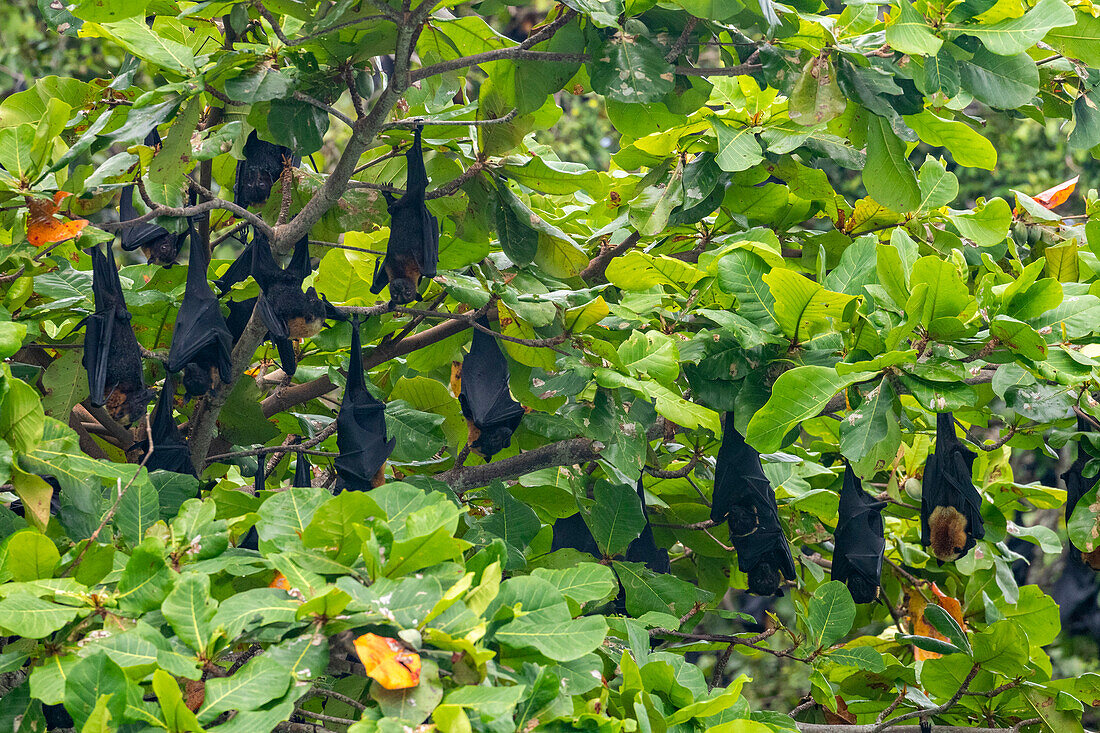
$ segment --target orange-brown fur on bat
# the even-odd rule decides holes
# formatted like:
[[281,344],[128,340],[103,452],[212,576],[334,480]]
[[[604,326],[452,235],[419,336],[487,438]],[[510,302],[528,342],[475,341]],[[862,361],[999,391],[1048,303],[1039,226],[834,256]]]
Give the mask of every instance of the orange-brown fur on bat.
[[385,483],[385,475],[386,463],[383,463],[371,480],[371,484],[372,488],[377,488],[381,486]]
[[1090,552],[1082,552],[1081,555],[1082,561],[1092,569],[1100,571],[1100,547],[1098,547]]
[[384,267],[389,280],[391,302],[402,305],[415,301],[418,295],[417,288],[421,275],[420,265],[413,256],[403,253],[395,253],[386,259]]
[[967,520],[965,516],[954,508],[946,506],[938,506],[934,510],[929,520],[930,536],[930,546],[935,556],[943,562],[953,561],[962,556],[964,548],[967,542]]

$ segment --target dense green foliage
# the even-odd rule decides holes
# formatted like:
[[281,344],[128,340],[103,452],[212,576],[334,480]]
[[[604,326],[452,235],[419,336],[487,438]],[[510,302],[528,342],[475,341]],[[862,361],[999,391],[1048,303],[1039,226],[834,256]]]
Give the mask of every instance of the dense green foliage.
[[[0,730],[43,731],[47,720],[83,731],[403,731],[428,722],[441,731],[583,730],[754,733],[799,729],[800,721],[954,725],[1076,732],[1100,693],[1094,659],[1058,667],[1059,604],[1040,587],[1018,582],[1023,546],[1053,556],[1097,549],[1100,509],[1094,488],[1060,524],[1065,490],[1016,476],[1022,454],[1062,461],[1093,445],[1076,420],[1100,421],[1100,203],[1089,185],[1100,143],[1100,10],[1088,2],[1002,0],[878,3],[586,0],[533,4],[513,21],[501,2],[75,0],[38,2],[49,34],[7,26],[2,72],[28,85],[0,104],[0,495],[21,514],[0,506]],[[317,266],[306,282],[338,307],[361,315],[367,379],[396,441],[383,487],[334,494],[335,423],[349,362],[350,324],[336,321],[298,344],[298,372],[285,375],[258,319],[244,328],[233,354],[232,379],[175,406],[199,478],[141,466],[147,421],[125,427],[91,404],[81,353],[92,303],[90,246],[114,246],[120,189],[137,179],[139,209],[173,232],[196,216],[199,246],[214,246],[211,281],[257,232],[283,257],[307,234]],[[761,454],[798,571],[766,622],[743,613],[747,583],[723,526],[707,521],[724,418]],[[920,542],[919,499],[938,414],[949,410],[972,449],[986,535],[959,560],[940,564]],[[369,290],[391,232],[384,196],[405,186],[405,151],[422,123],[431,211],[441,222],[439,275],[421,284],[422,304],[392,308]],[[486,462],[470,453],[452,370],[468,348],[474,315],[487,315],[510,364],[512,394],[528,410],[509,447]],[[886,552],[879,601],[860,605],[830,573],[844,461],[885,502]],[[188,266],[137,265],[121,256],[121,281],[150,386],[160,390]],[[231,203],[238,161],[251,131],[303,157],[250,212]],[[388,691],[354,648],[366,633],[400,640],[421,665],[418,685]],[[581,511],[601,556],[552,547],[553,522]],[[623,556],[645,529],[673,560],[666,575]],[[1032,196],[1077,173],[1077,194],[1060,206]],[[777,704],[753,706],[778,680],[789,681]],[[222,303],[255,297],[258,285],[246,279]],[[308,456],[312,486],[289,487]],[[1093,585],[1079,613],[1098,613]],[[254,526],[259,551],[237,546]],[[648,521],[634,489],[642,475]]]

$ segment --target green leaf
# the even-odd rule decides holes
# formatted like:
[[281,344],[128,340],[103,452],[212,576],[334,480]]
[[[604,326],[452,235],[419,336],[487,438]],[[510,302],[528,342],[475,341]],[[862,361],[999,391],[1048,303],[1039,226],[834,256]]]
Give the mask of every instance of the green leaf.
[[1086,93],[1081,94],[1075,99],[1073,107],[1073,115],[1074,127],[1068,137],[1068,142],[1071,148],[1077,150],[1089,149],[1100,144],[1100,89],[1094,87]]
[[113,720],[120,721],[126,708],[127,688],[129,683],[122,669],[105,654],[95,654],[82,660],[72,668],[66,680],[65,689],[65,708],[72,716],[78,727],[83,725],[91,715],[101,696],[108,696],[107,706]]
[[966,284],[954,263],[934,255],[930,255],[921,258],[914,264],[910,278],[910,285],[915,290],[918,285],[924,284],[928,287],[920,322],[927,328],[940,318],[960,316],[970,305],[972,299]]
[[942,92],[948,99],[956,96],[960,90],[961,79],[958,62],[946,49],[941,48],[937,55],[927,57],[924,64],[925,80],[925,86],[928,93]]
[[151,0],[114,0],[107,2],[100,0],[76,0],[72,12],[78,17],[86,21],[97,22],[110,22],[133,17],[146,15],[146,8]]
[[918,207],[918,211],[931,211],[947,205],[958,196],[958,180],[954,174],[947,171],[941,162],[930,158],[922,166],[918,175],[919,186],[921,193],[921,201]]
[[210,577],[199,573],[189,573],[182,575],[176,586],[166,597],[161,607],[161,613],[180,639],[192,649],[201,653],[210,650],[215,632],[215,628],[212,622],[217,610],[217,603],[210,595]]
[[481,528],[487,532],[502,539],[508,551],[508,562],[505,569],[522,568],[525,564],[524,551],[539,532],[542,525],[535,513],[529,506],[517,500],[501,482],[495,482],[488,488],[488,495],[498,510],[484,519],[480,524]]
[[203,706],[198,712],[197,717],[204,723],[208,723],[222,712],[229,710],[256,710],[266,703],[281,696],[286,692],[293,680],[287,668],[268,657],[262,655],[254,658],[230,676],[210,678],[205,682],[205,696]]
[[152,688],[160,707],[163,718],[167,725],[169,731],[176,733],[201,733],[202,729],[197,718],[184,702],[182,693],[176,680],[166,671],[159,669],[153,673]]
[[818,587],[809,601],[807,609],[807,624],[811,634],[808,640],[814,649],[831,646],[842,638],[850,631],[856,615],[856,606],[846,586],[841,581],[829,581]]
[[583,562],[570,567],[557,569],[537,568],[532,572],[532,576],[545,580],[553,585],[566,597],[580,604],[604,599],[615,592],[617,585],[615,575],[608,566],[590,562]]
[[638,495],[632,486],[601,481],[594,488],[595,506],[585,519],[602,553],[609,557],[621,554],[626,551],[628,545],[640,535],[645,525],[645,519]]
[[57,548],[49,538],[36,530],[28,528],[17,532],[8,537],[3,545],[4,551],[2,567],[14,581],[21,582],[53,577],[53,573],[60,561],[60,555]]
[[502,171],[508,178],[517,182],[528,188],[547,194],[560,195],[572,195],[581,189],[594,199],[600,200],[606,197],[609,186],[600,173],[580,164],[543,158],[536,156],[525,160],[521,166],[512,162],[515,158],[506,158]]
[[951,643],[934,638],[914,635],[896,634],[895,639],[902,643],[911,644],[925,651],[946,655],[961,653],[960,649]]
[[157,491],[149,481],[131,485],[122,496],[114,520],[115,526],[130,545],[139,544],[146,530],[161,518],[160,504]]
[[717,118],[711,118],[710,122],[716,133],[718,142],[716,161],[722,170],[730,172],[736,172],[745,170],[763,161],[762,149],[754,133],[754,128],[741,126],[736,127]]
[[775,312],[775,299],[762,277],[771,270],[766,262],[759,256],[745,249],[735,249],[720,260],[718,264],[718,281],[722,288],[737,298],[738,304],[737,313],[758,326],[765,327],[778,322]]
[[1100,67],[1100,18],[1093,17],[1089,12],[1075,12],[1075,25],[1065,27],[1055,28],[1048,32],[1044,38],[1045,42],[1050,44],[1055,50],[1067,57],[1082,60],[1087,66]]
[[1005,315],[999,315],[994,317],[989,327],[990,334],[1011,350],[1032,360],[1041,362],[1047,358],[1048,348],[1044,338],[1033,328],[1027,324]]
[[840,376],[833,367],[813,366],[800,366],[784,372],[772,386],[772,393],[764,407],[755,413],[749,422],[746,440],[761,453],[775,452],[782,447],[785,436],[803,420],[816,416],[832,397],[846,387],[874,376],[876,372],[857,372]]
[[225,81],[225,93],[232,99],[243,104],[253,104],[285,98],[291,94],[292,86],[289,80],[279,70],[266,67],[261,67],[258,71],[246,73]]
[[635,330],[618,348],[617,353],[622,363],[635,376],[648,376],[669,385],[679,376],[679,363],[680,355],[675,343],[671,337],[658,331],[648,331],[644,333]]
[[319,150],[323,143],[323,137],[329,126],[328,114],[310,104],[293,100],[279,99],[272,102],[267,119],[268,127],[274,142],[294,150],[296,154],[307,156]]
[[1030,10],[1020,17],[1007,19],[991,24],[968,24],[957,28],[961,33],[979,38],[991,53],[1005,56],[1010,56],[1024,52],[1043,38],[1053,28],[1075,25],[1076,18],[1074,11],[1062,0],[1039,0]]
[[645,37],[620,31],[609,38],[588,64],[593,90],[613,100],[629,103],[645,103],[657,101],[674,87],[674,67],[664,59],[663,52]]
[[865,646],[854,646],[831,650],[825,655],[828,660],[837,664],[855,667],[867,673],[878,673],[885,670],[886,664],[881,654],[873,648]]
[[17,452],[28,453],[35,450],[44,436],[45,416],[41,402],[35,389],[20,379],[9,378],[5,381],[6,393],[2,398],[3,410],[0,410],[0,439],[7,443]]
[[958,165],[992,170],[996,167],[997,160],[997,152],[991,142],[962,121],[944,119],[927,110],[915,115],[905,115],[904,120],[917,134],[920,140],[930,145],[946,147]]
[[904,54],[934,56],[939,52],[943,42],[923,17],[908,0],[899,0],[898,11],[886,27],[885,42],[896,50]]
[[522,616],[497,630],[494,637],[512,647],[533,647],[550,659],[563,662],[573,660],[593,651],[602,644],[607,633],[607,622],[601,615],[549,622],[530,616]]
[[948,215],[949,220],[955,225],[961,235],[970,239],[980,246],[990,246],[1004,241],[1012,221],[1012,210],[1006,200],[999,198],[994,198],[978,205],[974,210],[966,212],[953,212]]
[[[46,392],[42,398],[42,404],[45,414],[55,419],[67,421],[74,406],[88,396],[87,377],[81,362],[81,352],[77,350],[66,350],[46,368],[42,378]],[[0,324],[0,333],[4,325]],[[0,354],[4,349],[0,348]]]
[[259,508],[260,520],[257,525],[259,539],[281,543],[291,539],[296,543],[306,530],[315,511],[323,504],[332,498],[328,492],[319,488],[292,488],[269,497]]
[[1075,240],[1055,247],[1047,247],[1043,253],[1046,260],[1045,272],[1051,277],[1061,282],[1076,282],[1079,277],[1079,265],[1078,246]]
[[186,78],[193,77],[197,73],[195,57],[190,48],[178,42],[165,38],[146,25],[143,18],[130,17],[120,21],[108,23],[85,23],[82,35],[91,35],[104,37],[112,40],[132,54],[165,70]]
[[515,195],[504,180],[500,180],[497,184],[496,226],[501,248],[506,256],[514,263],[520,266],[528,265],[533,261],[538,250],[539,234],[528,222],[519,218],[519,212],[524,212],[529,220],[531,212]]
[[894,405],[898,395],[889,379],[884,379],[868,392],[855,410],[848,414],[840,426],[840,450],[859,475],[870,476],[885,468],[896,456],[901,443],[901,434],[898,415]]
[[830,291],[808,278],[791,270],[777,268],[764,275],[763,279],[770,289],[775,302],[774,310],[776,319],[784,333],[797,345],[813,340],[817,335],[837,328],[843,322],[850,321],[858,302],[856,297]]
[[844,112],[847,102],[837,83],[835,69],[831,61],[813,57],[805,66],[790,96],[788,108],[790,118],[799,124],[810,125],[826,122],[837,117]]
[[924,611],[924,619],[937,631],[942,634],[955,646],[967,654],[971,653],[971,646],[966,634],[953,616],[940,606],[935,604],[928,604]]
[[1028,104],[1038,91],[1038,71],[1034,61],[1025,53],[1008,56],[999,56],[983,48],[977,51],[969,62],[960,65],[962,86],[978,100],[996,109],[1011,109]]
[[626,611],[632,616],[637,618],[650,611],[667,614],[680,617],[697,602],[705,603],[712,598],[712,594],[696,586],[673,575],[654,572],[641,563],[614,561],[613,566],[625,592]]
[[1046,730],[1070,733],[1080,733],[1083,729],[1080,710],[1067,710],[1056,704],[1057,691],[1046,692],[1042,686],[1024,687],[1023,694],[1026,701],[1037,717],[1041,719],[1043,726]]
[[863,173],[863,182],[870,196],[879,203],[897,212],[905,212],[915,210],[921,202],[921,192],[913,170],[905,155],[905,145],[892,130],[887,120],[874,114],[867,114],[867,161]]
[[0,626],[11,634],[31,639],[43,639],[77,618],[86,614],[90,611],[54,604],[28,594],[14,594],[0,601]]

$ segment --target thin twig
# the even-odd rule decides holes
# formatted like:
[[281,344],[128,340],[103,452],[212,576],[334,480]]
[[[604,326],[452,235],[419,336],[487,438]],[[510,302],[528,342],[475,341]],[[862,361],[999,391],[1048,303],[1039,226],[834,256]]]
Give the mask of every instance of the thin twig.
[[717,526],[719,523],[709,519],[700,522],[689,524],[677,524],[652,522],[651,525],[657,527],[688,530],[705,530]]
[[872,729],[872,733],[879,733],[897,725],[904,721],[919,718],[923,720],[942,714],[950,710],[961,699],[968,689],[969,685],[977,675],[981,668],[981,664],[975,663],[953,696],[945,703],[934,708],[909,712],[892,719],[880,722]]
[[343,113],[319,100],[309,95],[296,90],[293,94],[293,99],[310,105],[330,115],[334,116],[350,128],[354,127],[354,121]]
[[313,687],[306,695],[306,697],[315,696],[320,696],[333,699],[348,705],[360,711],[364,711],[367,709],[365,705],[358,701],[352,698],[337,692],[328,689]]

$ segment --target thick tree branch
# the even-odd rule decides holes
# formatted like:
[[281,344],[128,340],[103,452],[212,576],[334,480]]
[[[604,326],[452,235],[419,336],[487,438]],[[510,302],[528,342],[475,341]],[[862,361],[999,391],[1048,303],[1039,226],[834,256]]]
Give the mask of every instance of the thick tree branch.
[[543,468],[581,464],[597,459],[605,446],[598,441],[586,438],[575,438],[552,443],[505,459],[482,465],[454,468],[433,477],[449,485],[460,496],[470,489],[486,486],[494,480],[510,480]]
[[639,232],[633,232],[619,244],[605,248],[591,260],[589,264],[581,273],[580,278],[590,284],[606,282],[605,271],[611,260],[636,246],[642,237]]

